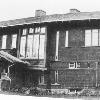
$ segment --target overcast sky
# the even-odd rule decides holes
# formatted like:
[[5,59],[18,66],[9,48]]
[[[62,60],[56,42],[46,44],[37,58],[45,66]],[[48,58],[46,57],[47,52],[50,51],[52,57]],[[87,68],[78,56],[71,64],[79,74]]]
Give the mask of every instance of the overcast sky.
[[69,11],[69,9],[74,8],[75,8],[83,12],[92,11],[100,11],[100,0],[0,0],[0,21],[9,20],[21,18],[32,17],[34,16],[35,10],[40,9],[41,9],[47,12],[48,16],[50,14],[64,13],[68,13]]

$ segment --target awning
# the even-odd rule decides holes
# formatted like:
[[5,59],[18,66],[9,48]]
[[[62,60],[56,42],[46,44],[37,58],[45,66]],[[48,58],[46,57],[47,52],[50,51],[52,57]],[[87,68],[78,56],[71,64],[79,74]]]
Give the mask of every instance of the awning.
[[30,63],[22,61],[23,60],[18,59],[18,58],[11,55],[6,52],[2,51],[0,51],[0,57],[3,58],[8,61],[12,63],[21,63],[30,65]]

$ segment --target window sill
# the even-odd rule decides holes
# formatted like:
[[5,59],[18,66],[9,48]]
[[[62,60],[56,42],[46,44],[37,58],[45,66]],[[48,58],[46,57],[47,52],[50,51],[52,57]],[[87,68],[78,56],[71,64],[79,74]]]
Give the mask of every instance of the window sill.
[[39,83],[39,85],[45,85],[47,84],[42,83]]
[[82,69],[80,68],[67,68],[72,70],[75,69]]
[[55,84],[50,84],[53,85],[61,85],[57,83],[53,83]]

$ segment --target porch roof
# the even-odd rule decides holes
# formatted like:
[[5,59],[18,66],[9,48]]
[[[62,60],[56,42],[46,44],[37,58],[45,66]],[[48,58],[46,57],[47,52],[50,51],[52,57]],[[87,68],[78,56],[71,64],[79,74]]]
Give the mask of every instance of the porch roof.
[[25,62],[19,59],[18,58],[11,55],[6,52],[2,51],[0,51],[0,57],[3,58],[12,63],[16,62],[26,64],[30,64],[27,62]]
[[96,20],[100,19],[100,11],[96,11],[94,12],[80,12],[74,13],[60,14],[47,15],[39,17],[33,17],[18,19],[5,21],[1,21],[0,23],[0,27],[17,26],[15,25],[18,25],[30,24],[39,23],[43,23],[48,22],[48,23],[52,22],[67,21],[82,20],[87,20],[98,19]]

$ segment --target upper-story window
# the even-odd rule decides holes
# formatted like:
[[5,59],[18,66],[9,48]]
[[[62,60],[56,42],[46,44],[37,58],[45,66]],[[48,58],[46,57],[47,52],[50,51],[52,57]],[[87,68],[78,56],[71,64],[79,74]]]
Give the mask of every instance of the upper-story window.
[[100,46],[100,33],[99,29],[94,29],[90,30],[85,30],[85,46]]
[[12,43],[11,48],[16,48],[17,36],[17,34],[13,34],[12,37]]
[[68,31],[66,31],[65,42],[65,47],[68,47]]
[[27,33],[23,35],[22,33],[21,39],[22,43],[21,41],[20,51],[20,54],[23,54],[23,57],[37,59],[44,59],[44,55],[45,45],[45,34],[46,30],[45,32],[46,28],[44,27],[38,27],[34,28],[29,28],[29,31],[26,31]]
[[57,31],[56,36],[56,48],[55,57],[55,61],[58,61],[58,56],[59,44],[59,31]]
[[21,37],[20,50],[20,55],[21,57],[25,57],[25,52],[26,40],[27,29],[23,29],[22,36]]
[[3,35],[2,38],[2,49],[6,49],[6,47],[7,35]]

